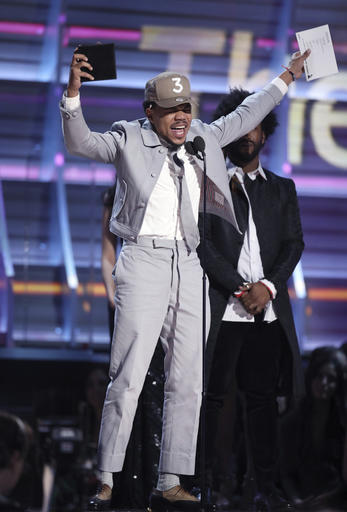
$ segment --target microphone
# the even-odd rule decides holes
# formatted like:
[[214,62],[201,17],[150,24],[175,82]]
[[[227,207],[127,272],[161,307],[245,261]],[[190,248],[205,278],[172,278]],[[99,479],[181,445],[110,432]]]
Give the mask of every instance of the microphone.
[[196,151],[202,153],[203,157],[205,153],[204,152],[206,145],[204,139],[200,136],[196,136],[194,139],[193,143],[196,149]]
[[185,144],[185,148],[188,153],[194,156],[196,155],[196,151],[194,145],[192,141],[187,141]]
[[204,139],[200,136],[196,136],[193,141],[187,141],[185,144],[185,148],[188,153],[194,156],[195,156],[201,160],[203,160],[199,154],[200,152],[204,158],[205,154],[205,151],[204,153],[205,147],[205,143]]

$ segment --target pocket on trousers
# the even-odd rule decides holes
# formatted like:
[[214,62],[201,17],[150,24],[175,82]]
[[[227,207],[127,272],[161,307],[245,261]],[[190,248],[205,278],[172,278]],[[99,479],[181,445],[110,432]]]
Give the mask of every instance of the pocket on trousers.
[[120,269],[121,265],[121,259],[120,254],[115,265],[112,272],[112,276],[115,283],[119,282]]

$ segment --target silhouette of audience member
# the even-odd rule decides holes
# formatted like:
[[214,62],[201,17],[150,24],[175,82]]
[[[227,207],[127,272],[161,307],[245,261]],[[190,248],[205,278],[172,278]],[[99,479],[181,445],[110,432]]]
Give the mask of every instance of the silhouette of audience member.
[[11,497],[11,493],[15,488],[23,471],[26,457],[28,452],[31,434],[30,428],[22,420],[15,416],[0,411],[0,510],[5,512],[22,511],[26,509]]
[[320,347],[313,351],[309,360],[306,372],[307,395],[301,402],[296,410],[283,417],[281,432],[281,454],[280,475],[282,487],[290,500],[308,510],[313,508],[335,506],[341,507],[343,501],[346,505],[346,462],[344,463],[346,447],[346,415],[347,395],[346,391],[347,359],[341,350],[331,347]]

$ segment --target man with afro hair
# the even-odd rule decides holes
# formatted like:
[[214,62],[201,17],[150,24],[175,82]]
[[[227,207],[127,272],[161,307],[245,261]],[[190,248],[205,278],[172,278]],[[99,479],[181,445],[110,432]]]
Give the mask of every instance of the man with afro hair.
[[[264,511],[293,510],[291,504],[281,496],[275,486],[275,471],[278,459],[277,418],[277,396],[298,397],[304,392],[300,355],[287,288],[287,282],[299,260],[304,247],[299,210],[294,182],[263,168],[259,156],[269,136],[274,133],[278,122],[273,110],[250,132],[223,148],[228,167],[228,176],[236,216],[241,233],[215,214],[207,214],[205,219],[206,241],[205,267],[210,283],[211,323],[206,354],[208,387],[207,402],[207,465],[211,466],[216,446],[218,418],[226,397],[235,382],[241,399],[247,461],[243,506],[245,510]],[[215,119],[225,116],[236,109],[251,93],[235,87],[219,104],[214,115]],[[234,406],[230,425],[235,420]]]

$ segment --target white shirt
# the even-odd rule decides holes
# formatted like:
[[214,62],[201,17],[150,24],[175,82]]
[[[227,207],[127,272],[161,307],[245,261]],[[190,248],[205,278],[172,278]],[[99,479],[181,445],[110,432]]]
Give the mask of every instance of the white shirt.
[[[248,201],[249,210],[248,227],[244,239],[238,262],[237,271],[241,275],[245,282],[250,282],[254,283],[261,280],[271,291],[274,299],[276,295],[276,290],[273,283],[265,279],[261,260],[259,243],[257,235],[256,228],[253,218],[251,204],[246,190],[244,184],[244,178],[245,174],[241,168],[237,167],[232,167],[228,172],[229,181],[236,174],[237,178],[241,185]],[[254,316],[248,313],[240,301],[234,295],[230,295],[228,303],[222,321],[254,322]],[[270,299],[264,309],[264,321],[271,322],[277,319]],[[255,180],[259,173],[266,181],[266,176],[260,163],[258,168],[247,175],[251,180]]]
[[[141,228],[139,234],[141,236],[147,236],[181,240],[183,237],[183,229],[180,220],[180,214],[178,206],[178,198],[177,189],[174,181],[173,174],[174,170],[171,158],[167,156],[157,181],[149,199]],[[195,220],[198,222],[199,207],[202,172],[200,168],[194,161],[193,157],[186,152],[184,146],[181,146],[177,153],[178,158],[184,161],[184,171]]]

